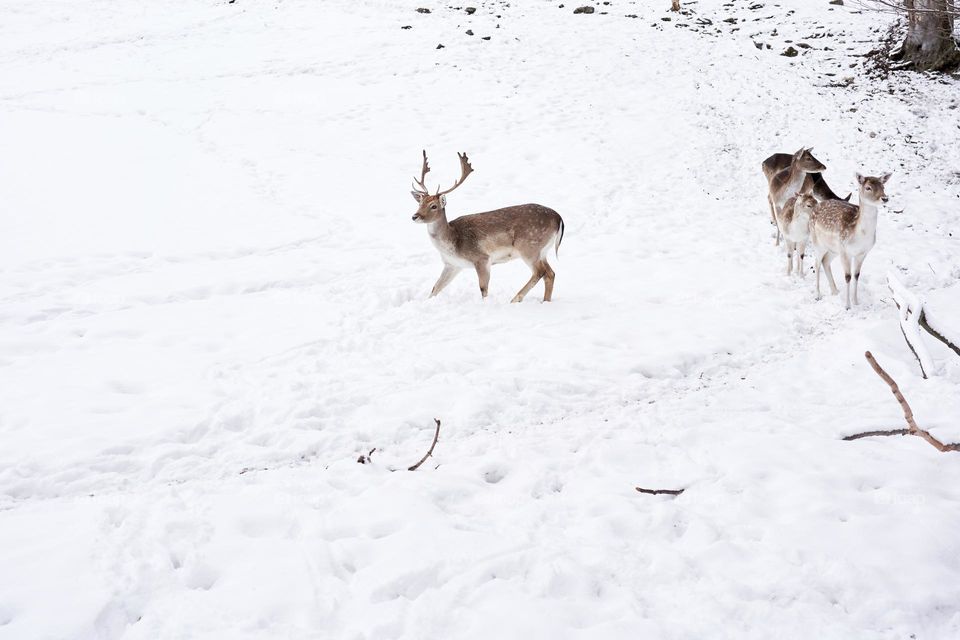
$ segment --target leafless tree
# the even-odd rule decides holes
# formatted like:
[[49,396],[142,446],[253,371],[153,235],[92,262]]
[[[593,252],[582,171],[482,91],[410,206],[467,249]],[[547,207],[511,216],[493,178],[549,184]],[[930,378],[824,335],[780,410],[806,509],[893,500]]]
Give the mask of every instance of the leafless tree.
[[954,30],[956,18],[960,15],[960,10],[955,0],[860,0],[861,5],[874,9],[894,12],[907,16],[907,32],[903,43],[890,54],[893,60],[901,62],[898,68],[913,68],[918,70],[949,71],[960,65],[960,50],[957,43]]

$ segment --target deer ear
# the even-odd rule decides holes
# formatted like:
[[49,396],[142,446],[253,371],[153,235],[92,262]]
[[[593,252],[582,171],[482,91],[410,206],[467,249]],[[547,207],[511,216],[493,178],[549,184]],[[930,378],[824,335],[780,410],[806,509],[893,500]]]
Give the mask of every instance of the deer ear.
[[886,184],[892,174],[890,172],[883,174],[880,179],[882,183]]
[[805,150],[802,146],[794,155],[796,157],[800,157],[804,152]]
[[856,175],[855,173],[857,182],[859,185],[863,185],[865,180],[864,176],[857,172]]
[[420,203],[421,202],[423,198],[423,194],[420,193],[415,191],[410,191],[411,195],[412,195],[416,202]]
[[441,207],[445,207],[446,203],[446,197],[445,195],[441,195],[439,201],[440,201],[440,205]]

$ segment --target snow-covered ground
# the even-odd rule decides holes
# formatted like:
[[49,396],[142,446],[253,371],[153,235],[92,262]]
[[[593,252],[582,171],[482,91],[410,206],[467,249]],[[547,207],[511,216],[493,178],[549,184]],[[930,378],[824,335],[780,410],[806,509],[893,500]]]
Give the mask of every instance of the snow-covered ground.
[[[685,17],[665,12],[668,1],[613,1],[587,16],[546,1],[473,2],[477,13],[421,0],[342,0],[110,2],[106,0],[6,0],[0,15],[0,639],[145,638],[955,638],[960,636],[960,453],[940,453],[916,437],[840,440],[856,431],[903,426],[901,408],[862,357],[869,348],[900,383],[921,425],[945,441],[960,442],[960,360],[931,340],[936,374],[924,381],[901,336],[884,277],[890,269],[960,334],[960,138],[957,81],[906,75],[874,81],[862,74],[863,54],[877,46],[891,17],[806,0],[689,2]],[[835,190],[851,191],[854,172],[893,172],[874,250],[865,262],[859,306],[847,313],[836,296],[814,301],[813,278],[787,277],[785,256],[773,244],[760,163],[769,153],[813,145]],[[431,156],[431,186],[457,177],[456,151],[468,151],[476,172],[449,199],[450,216],[532,201],[557,209],[567,222],[553,304],[507,302],[528,277],[521,263],[494,267],[489,301],[481,302],[474,275],[463,273],[438,299],[426,299],[441,266],[407,192],[424,147]],[[434,456],[415,473],[406,472],[432,442],[435,416],[443,422]],[[638,494],[637,487],[687,489],[677,498]],[[790,41],[810,44],[795,59],[779,56]],[[356,458],[375,447],[371,465]]]

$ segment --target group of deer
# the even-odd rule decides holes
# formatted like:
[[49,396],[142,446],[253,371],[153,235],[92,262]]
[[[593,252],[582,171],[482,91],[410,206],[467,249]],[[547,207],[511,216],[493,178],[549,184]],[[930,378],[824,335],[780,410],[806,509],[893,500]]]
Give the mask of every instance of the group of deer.
[[853,279],[853,304],[858,304],[858,283],[862,264],[867,254],[875,244],[878,209],[878,204],[888,202],[884,187],[891,174],[887,173],[879,177],[856,175],[859,191],[859,201],[857,205],[849,203],[850,195],[841,200],[829,187],[820,173],[827,168],[811,154],[813,148],[802,148],[794,154],[775,154],[763,161],[762,170],[768,181],[769,191],[768,197],[773,221],[777,228],[777,245],[783,236],[788,261],[787,274],[792,273],[795,256],[799,275],[804,276],[803,261],[806,244],[810,242],[814,251],[817,299],[821,298],[820,285],[820,271],[824,270],[833,295],[839,293],[831,269],[833,259],[840,256],[846,280],[846,309],[851,307],[850,283]]
[[[850,308],[850,283],[853,279],[853,303],[858,305],[858,285],[861,267],[867,254],[875,244],[878,204],[888,202],[884,187],[891,174],[875,177],[857,175],[859,203],[854,205],[836,195],[820,174],[827,168],[811,154],[812,149],[802,148],[794,154],[773,154],[761,165],[769,186],[768,197],[773,221],[777,227],[777,245],[783,235],[788,259],[787,274],[792,273],[795,256],[799,273],[804,276],[803,261],[808,240],[814,249],[818,300],[820,296],[820,271],[824,269],[833,294],[839,293],[830,268],[833,259],[840,256],[846,278],[846,308]],[[544,301],[551,301],[555,274],[547,260],[550,249],[558,250],[563,237],[564,221],[554,210],[537,204],[516,205],[483,213],[462,216],[452,221],[446,218],[446,195],[458,188],[473,171],[466,154],[459,154],[461,177],[448,189],[430,194],[424,182],[430,169],[424,150],[420,179],[414,179],[413,197],[419,205],[413,220],[427,225],[430,238],[441,255],[444,268],[430,295],[435,297],[463,269],[475,269],[482,297],[487,298],[491,265],[520,258],[531,268],[532,276],[511,301],[518,302],[543,278],[545,284]]]

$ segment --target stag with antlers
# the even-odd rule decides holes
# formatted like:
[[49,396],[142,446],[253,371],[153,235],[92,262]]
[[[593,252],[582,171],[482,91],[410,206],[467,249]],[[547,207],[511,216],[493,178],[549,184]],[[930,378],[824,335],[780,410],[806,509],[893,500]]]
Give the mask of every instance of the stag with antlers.
[[430,169],[425,150],[420,180],[415,179],[412,194],[419,205],[412,221],[426,224],[431,241],[440,253],[444,268],[431,293],[432,298],[450,283],[461,269],[472,268],[477,272],[482,298],[487,298],[491,265],[520,258],[529,266],[532,272],[530,279],[513,298],[511,302],[519,302],[543,278],[545,285],[543,301],[551,301],[555,273],[546,259],[551,248],[557,251],[563,238],[564,223],[560,215],[553,210],[537,204],[515,205],[487,212],[465,215],[448,222],[445,209],[447,195],[461,185],[473,170],[465,153],[458,154],[461,168],[461,177],[448,189],[430,194],[425,184],[426,176]]

